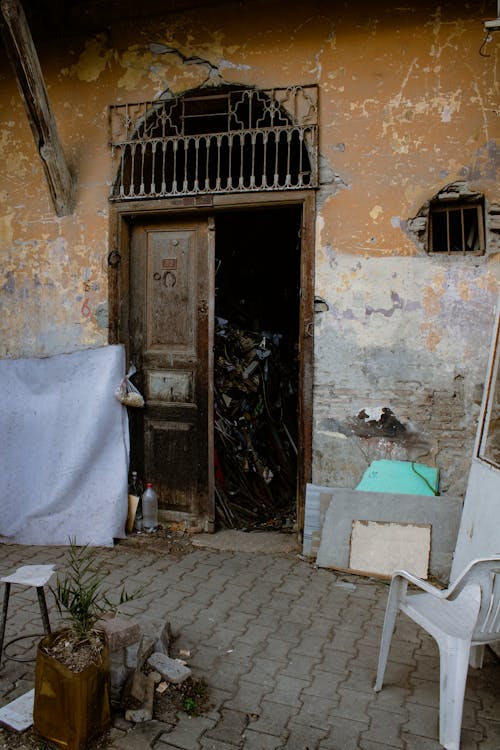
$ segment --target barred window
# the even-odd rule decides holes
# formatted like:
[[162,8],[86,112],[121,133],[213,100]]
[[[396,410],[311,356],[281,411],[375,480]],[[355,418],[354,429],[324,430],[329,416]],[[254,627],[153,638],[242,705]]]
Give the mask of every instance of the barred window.
[[430,253],[463,254],[483,254],[485,249],[484,212],[484,201],[482,197],[467,201],[447,201],[440,199],[431,201],[429,209],[429,240],[428,249]]

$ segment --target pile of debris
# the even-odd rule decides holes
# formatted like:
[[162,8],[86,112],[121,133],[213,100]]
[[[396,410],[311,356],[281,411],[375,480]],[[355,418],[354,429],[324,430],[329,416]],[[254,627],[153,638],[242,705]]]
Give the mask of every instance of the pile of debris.
[[147,722],[153,719],[171,720],[176,711],[181,710],[191,715],[197,715],[207,709],[209,703],[208,686],[203,678],[193,678],[187,661],[191,655],[189,651],[180,650],[176,659],[169,656],[172,640],[172,635],[169,623],[144,622],[141,626],[136,622],[116,615],[102,619],[99,625],[106,631],[109,648],[111,695],[113,705],[123,710],[125,720],[133,724]]
[[220,527],[241,529],[266,528],[292,529],[294,524],[297,462],[297,377],[294,362],[296,354],[281,334],[264,331],[258,333],[240,329],[217,316],[215,330],[214,394],[216,520]]

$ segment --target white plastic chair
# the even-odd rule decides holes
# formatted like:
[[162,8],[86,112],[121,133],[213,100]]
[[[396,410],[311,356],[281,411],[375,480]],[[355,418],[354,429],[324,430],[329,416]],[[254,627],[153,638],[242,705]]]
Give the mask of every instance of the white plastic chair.
[[[481,667],[485,644],[500,640],[500,555],[489,558],[478,559],[471,562],[450,588],[442,591],[403,570],[395,571],[391,581],[382,634],[376,682],[374,688],[377,692],[381,690],[394,627],[398,610],[402,611],[430,634],[437,641],[440,657],[440,702],[439,743],[448,750],[459,750],[464,696],[469,662],[472,667]],[[408,593],[409,582],[426,593]]]

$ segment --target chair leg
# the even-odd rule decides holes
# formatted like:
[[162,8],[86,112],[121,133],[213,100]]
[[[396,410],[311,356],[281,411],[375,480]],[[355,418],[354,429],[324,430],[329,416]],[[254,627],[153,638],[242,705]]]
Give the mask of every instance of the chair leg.
[[45,597],[43,586],[37,588],[37,592],[39,604],[43,626],[45,634],[50,634],[51,630],[48,613]]
[[481,669],[483,665],[485,647],[484,645],[480,645],[471,647],[469,659],[469,664],[472,668]]
[[380,649],[376,680],[374,687],[375,692],[379,692],[382,688],[385,671],[397,614],[399,601],[400,589],[397,581],[393,581],[390,588],[382,632]]
[[0,626],[0,664],[2,658],[4,638],[7,618],[8,605],[9,603],[10,589],[11,583],[5,583],[3,602],[2,615]]
[[460,742],[463,707],[469,660],[470,642],[457,639],[447,639],[439,643],[440,659],[440,689],[439,738],[440,744],[448,750],[459,750]]

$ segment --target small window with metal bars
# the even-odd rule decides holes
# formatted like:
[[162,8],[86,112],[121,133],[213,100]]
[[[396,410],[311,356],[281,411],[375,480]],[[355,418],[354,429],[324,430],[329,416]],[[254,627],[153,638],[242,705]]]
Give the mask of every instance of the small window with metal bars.
[[433,253],[445,253],[451,255],[459,254],[466,255],[479,255],[485,253],[484,208],[484,201],[482,197],[467,201],[447,201],[439,200],[430,202],[429,215],[429,235],[428,252]]

